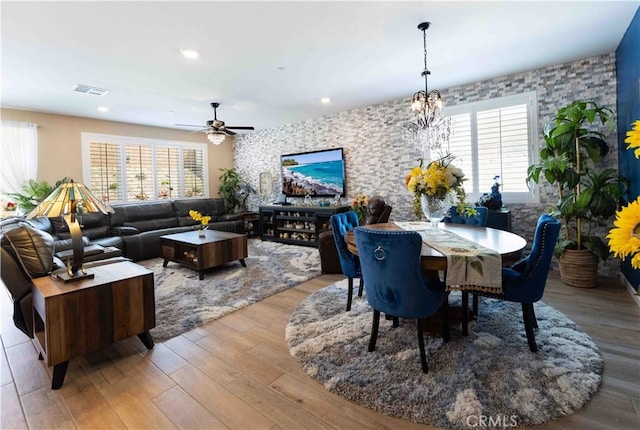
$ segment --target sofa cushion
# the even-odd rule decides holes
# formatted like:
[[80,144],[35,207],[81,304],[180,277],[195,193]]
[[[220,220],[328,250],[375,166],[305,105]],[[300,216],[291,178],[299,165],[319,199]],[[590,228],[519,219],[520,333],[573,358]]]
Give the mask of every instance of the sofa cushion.
[[170,228],[178,226],[175,217],[169,218],[150,219],[137,221],[125,222],[124,225],[126,227],[132,227],[136,229],[141,233],[144,232]]
[[[81,228],[82,235],[90,239],[94,239],[101,238],[109,236],[109,226],[101,226],[103,227],[91,228]],[[71,235],[67,227],[66,232],[62,231],[57,232],[56,235],[59,239],[70,239]]]
[[[73,247],[72,238],[67,238],[69,239],[54,240],[54,252],[56,253],[58,252],[72,249]],[[82,238],[83,243],[84,247],[89,246],[90,242],[88,238],[84,236]]]
[[115,212],[111,217],[111,226],[125,226],[134,227],[141,232],[178,226],[172,202],[168,201],[164,202],[142,203],[131,203],[119,205],[113,205]]
[[54,241],[53,237],[46,232],[29,226],[23,226],[23,227],[7,231],[2,238],[2,247],[8,250],[17,257],[26,273],[33,278],[46,275],[53,269]]
[[24,223],[29,226],[46,232],[50,234],[54,234],[54,228],[51,221],[52,219],[43,216],[39,216],[31,219],[24,220]]
[[[222,199],[204,198],[206,199],[186,199],[176,200],[173,202],[177,219],[180,226],[187,226],[199,224],[198,222],[192,219],[189,213],[190,210],[194,210],[205,216],[211,216],[210,223],[216,222],[218,217],[219,216],[224,214],[224,203]],[[222,206],[219,205],[218,200],[222,201]]]

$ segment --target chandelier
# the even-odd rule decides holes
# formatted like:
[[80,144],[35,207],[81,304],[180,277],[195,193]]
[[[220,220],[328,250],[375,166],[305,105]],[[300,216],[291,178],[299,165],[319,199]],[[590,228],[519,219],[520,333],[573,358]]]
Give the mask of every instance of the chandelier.
[[443,104],[441,95],[438,90],[428,91],[428,76],[430,72],[427,67],[427,58],[426,31],[430,26],[430,22],[423,22],[418,25],[418,29],[423,32],[424,54],[424,70],[421,74],[424,78],[425,85],[424,90],[417,91],[413,96],[411,102],[411,116],[410,120],[406,126],[407,137],[414,145],[418,149],[422,152],[425,157],[429,157],[431,150],[439,150],[442,146],[447,144],[451,131],[451,118],[444,115],[442,108]]
[[207,131],[207,137],[210,142],[215,145],[219,145],[220,144],[224,141],[226,137],[224,133],[216,132],[218,131],[214,131],[210,130],[212,131]]

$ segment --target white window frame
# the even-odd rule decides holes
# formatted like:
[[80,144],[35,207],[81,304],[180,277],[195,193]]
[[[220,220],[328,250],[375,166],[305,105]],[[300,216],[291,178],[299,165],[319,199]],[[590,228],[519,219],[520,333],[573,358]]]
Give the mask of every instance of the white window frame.
[[[445,107],[445,115],[450,116],[465,114],[471,114],[471,127],[472,133],[471,137],[472,153],[477,153],[478,140],[477,131],[477,112],[482,111],[524,104],[528,105],[527,106],[528,140],[528,153],[529,165],[537,163],[538,159],[538,125],[537,96],[535,91],[531,91],[525,93],[495,98],[487,100]],[[514,203],[539,203],[539,186],[530,186],[528,192],[504,192],[500,190],[502,194],[502,199],[505,204]],[[472,202],[481,197],[483,193],[487,193],[491,190],[474,190],[467,193],[468,201]],[[468,175],[474,175],[474,184],[478,184],[477,169],[473,172],[464,172]],[[477,160],[472,160],[475,167],[477,164]],[[455,132],[455,123],[452,128]]]
[[[156,169],[156,152],[158,148],[176,148],[180,149],[180,168],[183,169],[182,154],[182,150],[187,149],[191,149],[203,151],[203,197],[209,197],[208,148],[207,144],[170,140],[113,135],[82,132],[81,137],[82,145],[83,179],[86,184],[91,183],[90,152],[90,144],[98,142],[103,143],[115,144],[120,146],[120,162],[122,163],[120,171],[121,183],[126,185],[125,146],[130,145],[142,145],[151,146],[152,150],[152,160],[154,169],[153,178],[154,187],[153,194],[156,198],[151,198],[143,201],[149,202],[166,200],[157,197],[159,192],[158,187],[158,173]],[[122,196],[123,200],[108,202],[111,203],[123,203],[131,201],[141,201],[139,200],[127,200],[127,193],[123,191]],[[173,198],[191,198],[184,196],[177,196]],[[185,187],[182,183],[180,189],[184,192]],[[184,175],[178,176],[184,179]]]

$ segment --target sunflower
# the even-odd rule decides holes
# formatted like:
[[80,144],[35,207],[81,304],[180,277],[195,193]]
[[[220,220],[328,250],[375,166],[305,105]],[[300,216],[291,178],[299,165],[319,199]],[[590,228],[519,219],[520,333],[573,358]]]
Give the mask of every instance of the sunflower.
[[625,207],[616,213],[616,219],[614,222],[614,227],[607,236],[609,240],[609,248],[614,255],[624,260],[628,255],[633,255],[631,263],[634,268],[640,269],[640,196],[635,201],[630,203]]
[[633,124],[631,130],[627,132],[625,141],[628,145],[627,149],[635,149],[634,154],[636,158],[640,158],[640,120],[636,120]]

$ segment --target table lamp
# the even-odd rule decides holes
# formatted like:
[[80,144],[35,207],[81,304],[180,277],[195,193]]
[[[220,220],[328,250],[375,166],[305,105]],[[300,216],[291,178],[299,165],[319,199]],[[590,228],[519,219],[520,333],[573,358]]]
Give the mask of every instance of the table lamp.
[[73,253],[73,258],[67,261],[67,272],[56,275],[65,282],[69,282],[87,278],[94,278],[93,274],[87,272],[82,268],[84,257],[84,244],[82,238],[81,227],[77,218],[79,208],[83,214],[99,212],[106,214],[115,212],[112,207],[102,203],[85,185],[72,181],[63,183],[58,187],[34,209],[26,217],[30,219],[39,216],[53,217],[62,216],[69,228],[72,241]]

